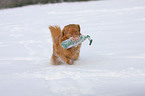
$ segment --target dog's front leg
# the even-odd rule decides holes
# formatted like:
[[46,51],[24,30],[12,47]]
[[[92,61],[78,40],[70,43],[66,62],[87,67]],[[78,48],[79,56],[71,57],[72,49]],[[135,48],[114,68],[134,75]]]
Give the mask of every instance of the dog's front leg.
[[67,56],[65,56],[64,55],[63,60],[66,64],[72,65],[73,64],[73,60]]

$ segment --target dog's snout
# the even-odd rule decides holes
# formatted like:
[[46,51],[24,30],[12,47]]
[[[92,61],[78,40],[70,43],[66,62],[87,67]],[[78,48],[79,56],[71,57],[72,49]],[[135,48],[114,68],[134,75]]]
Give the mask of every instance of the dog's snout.
[[78,41],[79,39],[79,37],[75,37],[74,36],[73,41]]

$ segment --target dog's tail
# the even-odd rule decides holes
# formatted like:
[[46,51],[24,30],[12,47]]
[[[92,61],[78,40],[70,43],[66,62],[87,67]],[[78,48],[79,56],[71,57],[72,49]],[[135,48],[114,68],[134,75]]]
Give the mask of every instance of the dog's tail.
[[53,42],[55,42],[56,37],[60,35],[61,33],[61,28],[58,26],[49,26],[49,27],[51,34]]

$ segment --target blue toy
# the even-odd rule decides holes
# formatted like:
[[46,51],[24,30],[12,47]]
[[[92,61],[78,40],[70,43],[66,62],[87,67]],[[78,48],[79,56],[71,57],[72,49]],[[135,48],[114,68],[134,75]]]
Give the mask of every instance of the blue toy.
[[68,39],[62,42],[61,44],[64,49],[65,49],[72,48],[70,47],[76,46],[81,43],[87,39],[90,41],[89,45],[93,44],[92,43],[92,40],[89,35],[85,36],[84,35],[80,35],[80,39],[77,41],[73,41],[72,39]]

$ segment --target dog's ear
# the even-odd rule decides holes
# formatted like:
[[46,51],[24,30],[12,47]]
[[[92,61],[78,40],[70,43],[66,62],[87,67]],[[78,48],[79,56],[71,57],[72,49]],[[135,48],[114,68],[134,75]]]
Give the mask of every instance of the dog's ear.
[[65,31],[65,26],[62,31],[61,36],[64,36],[65,34],[64,35]]
[[79,28],[79,33],[80,31],[80,25],[78,23],[77,27]]
[[79,30],[79,35],[81,35],[80,30],[80,25],[78,24],[77,26]]

